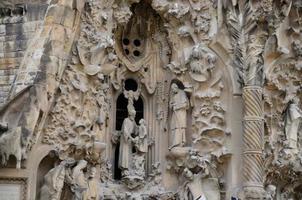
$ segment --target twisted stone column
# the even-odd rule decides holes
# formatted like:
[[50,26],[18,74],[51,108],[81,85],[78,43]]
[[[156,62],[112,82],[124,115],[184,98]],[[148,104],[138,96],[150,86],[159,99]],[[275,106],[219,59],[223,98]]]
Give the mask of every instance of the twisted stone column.
[[263,138],[264,126],[263,113],[262,88],[258,86],[245,86],[243,89],[244,111],[244,116],[243,125],[244,131],[243,140],[244,144],[243,161],[243,171],[244,189],[245,199],[262,199],[264,190],[263,187],[263,159],[262,155],[263,149]]

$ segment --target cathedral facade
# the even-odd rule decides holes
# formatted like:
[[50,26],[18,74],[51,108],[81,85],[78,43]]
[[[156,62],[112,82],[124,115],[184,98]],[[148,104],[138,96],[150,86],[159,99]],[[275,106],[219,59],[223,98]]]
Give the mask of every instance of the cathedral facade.
[[298,200],[302,199],[302,47],[302,2],[298,0],[75,0],[2,0],[0,7],[0,200],[265,200]]

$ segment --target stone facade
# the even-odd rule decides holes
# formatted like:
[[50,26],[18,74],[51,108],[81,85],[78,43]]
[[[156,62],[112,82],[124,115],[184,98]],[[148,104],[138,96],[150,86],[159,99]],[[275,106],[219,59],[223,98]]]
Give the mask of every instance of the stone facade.
[[301,104],[302,96],[302,2],[292,0],[267,0],[261,1],[237,0],[59,0],[5,0],[0,3],[0,198],[12,200],[131,200],[225,200],[229,199],[254,200],[300,200],[302,196],[302,108]]

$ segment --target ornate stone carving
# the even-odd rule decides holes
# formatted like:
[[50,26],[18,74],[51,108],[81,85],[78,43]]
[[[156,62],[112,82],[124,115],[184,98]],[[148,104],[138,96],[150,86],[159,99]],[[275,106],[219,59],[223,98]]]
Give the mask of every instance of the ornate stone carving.
[[174,83],[171,86],[171,93],[169,105],[172,113],[170,131],[171,129],[172,141],[171,146],[168,148],[171,149],[175,147],[181,147],[185,146],[186,140],[187,117],[187,110],[189,107],[189,102],[187,97],[184,91],[180,89],[178,85]]
[[128,110],[128,118],[126,118],[123,122],[121,133],[120,142],[120,151],[119,164],[119,168],[123,170],[124,175],[122,176],[128,176],[131,165],[133,159],[132,154],[132,143],[133,139],[132,135],[136,134],[136,124],[134,120],[135,118],[136,112],[132,104],[131,103],[129,107],[129,104],[127,108]]
[[276,186],[272,185],[268,185],[266,188],[266,194],[264,199],[269,200],[273,200],[275,199],[276,191]]
[[296,149],[297,149],[298,133],[298,129],[299,129],[302,118],[302,112],[300,108],[298,107],[299,105],[299,101],[296,97],[296,99],[289,103],[286,114],[285,123],[285,133],[289,148]]
[[[30,181],[27,199],[157,199],[166,200],[181,199],[188,200],[197,199],[212,200],[237,198],[244,199],[302,199],[302,182],[301,103],[301,89],[302,79],[301,27],[302,6],[300,1],[282,0],[245,1],[205,0],[134,0],[113,1],[103,0],[57,0],[53,1],[33,0],[23,6],[21,1],[0,1],[0,102],[5,102],[0,110],[0,152],[2,163],[0,171],[0,177],[24,177]],[[32,40],[27,50],[22,49],[23,43]],[[55,150],[57,157],[45,156],[48,152]],[[14,167],[14,159],[7,158],[16,156],[16,169],[2,169]],[[43,11],[36,13],[38,7],[47,10],[45,17]]]
[[212,70],[215,66],[216,58],[217,57],[201,44],[198,44],[193,47],[188,63],[189,71],[190,75],[195,81],[202,82],[209,80],[212,74]]
[[83,160],[80,160],[74,168],[73,168],[71,176],[72,180],[71,185],[71,189],[74,194],[73,200],[80,200],[84,199],[84,197],[85,193],[88,188],[88,184],[86,178],[84,174],[84,167],[85,169],[87,165],[87,161]]
[[94,167],[90,168],[88,179],[87,181],[88,187],[86,191],[84,191],[84,195],[83,200],[98,200],[99,198],[99,186],[98,181],[96,175],[96,169],[97,168]]
[[2,159],[1,164],[3,165],[7,165],[7,161],[9,160],[10,155],[13,155],[16,159],[17,160],[16,164],[16,168],[19,169],[21,168],[21,161],[23,157],[22,156],[23,151],[22,148],[21,144],[22,140],[22,134],[21,127],[20,127],[9,129],[6,127],[2,127],[6,130],[0,138],[0,150]]
[[261,100],[262,93],[262,89],[258,87],[249,86],[244,88],[243,98],[245,103],[244,117],[245,115],[244,124],[244,166],[243,177],[246,184],[244,189],[246,198],[251,199],[261,199],[264,194],[263,187],[262,182],[263,184],[263,164],[262,151],[263,125],[262,112],[263,114],[262,105],[262,98]]
[[68,173],[67,170],[70,164],[72,164],[75,162],[72,160],[62,160],[59,165],[50,170],[44,177],[44,183],[40,191],[40,199],[43,200],[60,200],[64,184],[66,182],[66,178]]

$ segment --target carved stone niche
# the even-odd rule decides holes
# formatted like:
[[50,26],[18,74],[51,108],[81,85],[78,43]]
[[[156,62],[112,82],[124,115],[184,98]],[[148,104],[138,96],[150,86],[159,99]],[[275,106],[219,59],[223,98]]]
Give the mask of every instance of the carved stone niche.
[[[129,107],[134,107],[135,113],[135,126],[140,127],[141,125],[140,120],[144,119],[144,123],[146,127],[147,135],[148,150],[146,153],[144,164],[145,174],[143,178],[148,177],[151,172],[152,166],[158,158],[160,151],[159,143],[154,142],[160,139],[165,125],[164,120],[160,121],[156,111],[164,112],[167,103],[167,99],[163,103],[162,98],[169,95],[168,80],[171,79],[170,75],[163,66],[167,66],[169,59],[169,47],[167,44],[167,34],[164,29],[163,23],[160,17],[145,0],[137,4],[135,3],[131,6],[132,16],[127,23],[118,24],[115,37],[115,49],[118,59],[119,65],[111,75],[110,79],[113,87],[112,94],[116,102],[113,103],[112,121],[110,129],[113,134],[112,141],[111,155],[113,166],[113,178],[117,181],[123,178],[128,188],[133,189],[132,183],[143,182],[138,179],[129,179],[134,177],[130,169],[125,176],[119,166],[121,139],[123,136],[122,124],[129,116]],[[140,157],[135,156],[130,163],[137,170],[137,163],[144,163],[139,161]],[[133,156],[137,153],[132,152]]]

